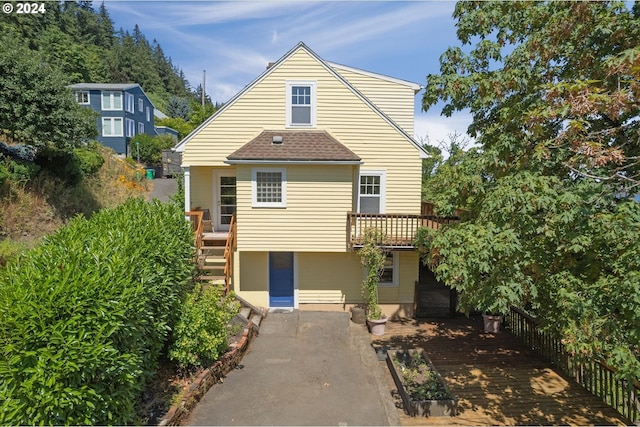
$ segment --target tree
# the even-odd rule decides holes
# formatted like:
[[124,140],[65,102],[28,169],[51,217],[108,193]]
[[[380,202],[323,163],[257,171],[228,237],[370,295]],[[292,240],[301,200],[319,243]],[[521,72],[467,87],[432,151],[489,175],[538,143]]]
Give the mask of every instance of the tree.
[[474,118],[469,130],[479,146],[448,163],[429,180],[432,194],[442,190],[441,207],[451,210],[456,207],[468,209],[468,220],[437,233],[422,229],[419,241],[438,277],[460,291],[460,305],[463,310],[506,311],[512,303],[534,311],[545,329],[561,337],[569,349],[579,356],[598,358],[619,369],[618,375],[630,379],[640,378],[640,247],[640,205],[632,200],[640,185],[640,22],[637,3],[630,12],[624,2],[461,2],[456,5],[457,35],[463,46],[449,48],[441,57],[441,74],[428,76],[423,103],[424,110],[444,100],[443,115],[469,108]]
[[169,100],[167,104],[166,113],[169,117],[176,118],[180,118],[184,120],[188,120],[191,113],[191,108],[190,108],[188,99],[184,98],[180,98],[173,95]]
[[40,148],[51,144],[59,148],[68,148],[76,146],[96,135],[95,114],[91,110],[83,108],[74,102],[71,91],[65,85],[65,78],[57,69],[48,65],[41,56],[32,51],[10,35],[0,36],[0,87],[4,88],[0,92],[0,131],[16,142],[23,142]]

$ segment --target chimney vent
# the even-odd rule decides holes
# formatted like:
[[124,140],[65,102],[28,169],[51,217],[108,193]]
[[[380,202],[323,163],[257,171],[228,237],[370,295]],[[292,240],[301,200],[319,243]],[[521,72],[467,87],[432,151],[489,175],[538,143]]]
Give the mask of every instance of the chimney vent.
[[273,136],[272,140],[272,144],[275,145],[281,145],[283,142],[283,137],[278,135],[277,136]]

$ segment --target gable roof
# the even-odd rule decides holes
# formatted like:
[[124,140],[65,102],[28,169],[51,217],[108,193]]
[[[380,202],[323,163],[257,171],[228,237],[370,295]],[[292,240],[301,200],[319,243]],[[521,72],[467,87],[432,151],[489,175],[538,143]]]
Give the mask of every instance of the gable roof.
[[361,159],[354,153],[326,132],[321,130],[287,130],[285,131],[265,131],[227,157],[226,163],[232,164],[243,163],[276,163],[283,162],[359,164]]
[[333,68],[340,69],[367,76],[379,79],[398,84],[406,86],[410,88],[417,94],[423,87],[422,85],[412,82],[392,77],[385,75],[364,70],[328,61],[324,61]]
[[195,129],[174,147],[174,151],[183,152],[186,144],[205,127],[219,115],[225,111],[236,102],[236,100],[263,80],[296,52],[300,49],[303,49],[328,71],[332,75],[341,82],[352,92],[389,124],[409,142],[417,148],[421,158],[429,158],[428,153],[416,141],[366,97],[344,78],[325,61],[307,46],[302,42],[299,43],[271,66],[270,66],[252,82],[246,86],[211,116]]

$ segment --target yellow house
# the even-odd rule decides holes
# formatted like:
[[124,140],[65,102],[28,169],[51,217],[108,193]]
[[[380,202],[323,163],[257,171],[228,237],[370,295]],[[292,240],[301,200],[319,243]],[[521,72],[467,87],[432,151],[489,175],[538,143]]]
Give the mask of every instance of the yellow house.
[[418,279],[419,259],[411,243],[421,219],[421,160],[428,155],[413,138],[414,99],[421,85],[325,61],[300,42],[175,147],[182,154],[185,182],[185,210],[208,210],[212,224],[212,238],[221,233],[226,236],[231,223],[236,241],[230,285],[238,296],[257,306],[346,310],[362,301],[361,286],[364,274],[357,252],[362,230],[370,226],[382,228],[387,238],[384,244],[390,252],[379,288],[379,299],[384,312],[390,316],[413,316],[414,286]]

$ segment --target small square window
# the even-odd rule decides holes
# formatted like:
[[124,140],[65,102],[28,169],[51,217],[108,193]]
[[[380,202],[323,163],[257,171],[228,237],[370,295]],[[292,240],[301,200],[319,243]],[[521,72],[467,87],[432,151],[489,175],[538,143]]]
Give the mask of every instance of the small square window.
[[87,91],[76,91],[75,94],[75,98],[77,103],[82,104],[88,104],[90,103],[89,98],[89,92]]
[[286,172],[282,169],[254,169],[252,175],[253,207],[286,207]]
[[379,286],[398,286],[398,282],[397,278],[398,272],[398,252],[387,253],[385,260],[385,264],[379,281]]

